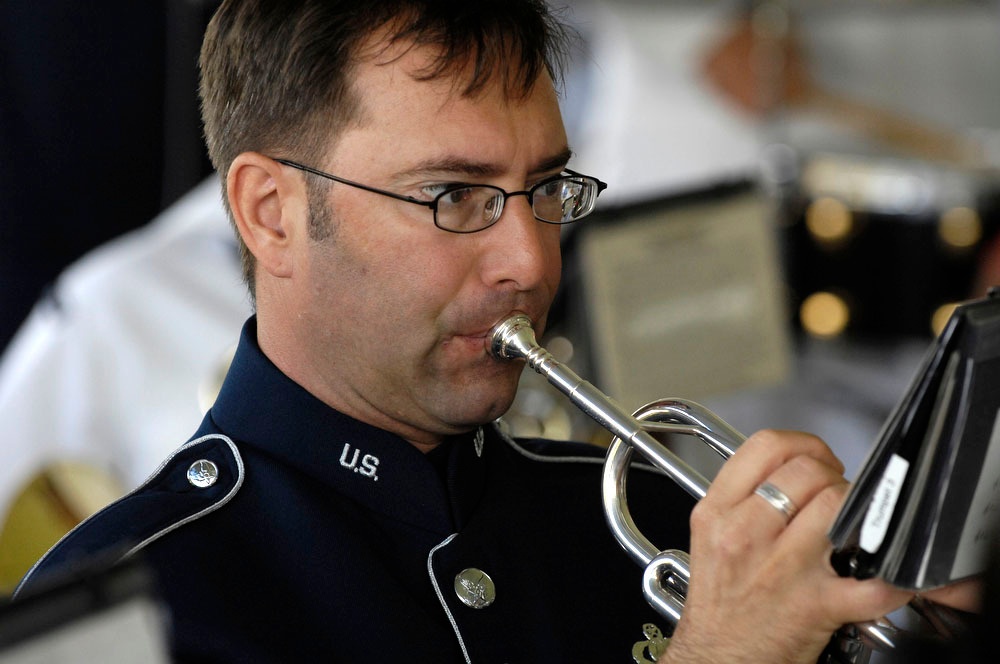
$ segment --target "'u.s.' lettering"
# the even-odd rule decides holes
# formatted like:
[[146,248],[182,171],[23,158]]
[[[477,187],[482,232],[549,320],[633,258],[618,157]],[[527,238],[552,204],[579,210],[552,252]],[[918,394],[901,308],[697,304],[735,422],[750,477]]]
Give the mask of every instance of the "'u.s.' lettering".
[[352,448],[350,444],[345,444],[340,459],[341,466],[361,475],[370,478],[374,481],[378,481],[377,472],[379,463],[379,459],[373,455],[365,453],[362,457],[360,450],[354,448],[352,456],[351,454]]

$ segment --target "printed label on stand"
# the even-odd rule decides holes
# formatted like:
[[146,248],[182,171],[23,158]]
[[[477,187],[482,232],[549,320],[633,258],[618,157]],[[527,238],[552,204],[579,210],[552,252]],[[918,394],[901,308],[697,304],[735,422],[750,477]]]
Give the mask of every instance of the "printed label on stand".
[[870,504],[860,531],[860,545],[862,549],[870,553],[876,553],[881,546],[886,534],[901,490],[909,467],[909,462],[903,458],[894,454],[890,459],[880,481]]

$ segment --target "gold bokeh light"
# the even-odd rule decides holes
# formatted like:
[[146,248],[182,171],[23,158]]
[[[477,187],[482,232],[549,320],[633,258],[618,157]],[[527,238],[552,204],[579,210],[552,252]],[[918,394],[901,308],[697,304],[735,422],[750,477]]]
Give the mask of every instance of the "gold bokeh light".
[[946,246],[954,250],[966,250],[978,244],[982,237],[983,230],[981,218],[977,211],[970,207],[952,207],[940,215],[938,226],[938,233],[941,240]]
[[811,202],[805,212],[805,220],[806,226],[813,238],[824,245],[837,245],[845,243],[852,234],[854,227],[854,219],[851,210],[841,201],[832,197],[820,197]]
[[850,321],[850,309],[846,301],[841,297],[833,293],[820,291],[808,296],[802,303],[799,310],[800,321],[804,330],[814,336],[825,338],[833,338],[843,333]]
[[957,307],[959,303],[946,303],[936,308],[932,314],[930,323],[932,332],[935,336],[940,336],[952,314]]

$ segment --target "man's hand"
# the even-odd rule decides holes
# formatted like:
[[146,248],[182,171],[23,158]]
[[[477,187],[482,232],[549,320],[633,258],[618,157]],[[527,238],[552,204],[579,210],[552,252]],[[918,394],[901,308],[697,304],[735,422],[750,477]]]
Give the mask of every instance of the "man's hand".
[[[841,464],[821,439],[799,432],[762,431],[751,437],[723,467],[706,496],[692,511],[691,579],[683,616],[661,663],[815,662],[833,633],[843,624],[875,619],[905,605],[912,595],[877,580],[860,580],[839,577],[829,564],[831,546],[826,536],[848,489]],[[795,508],[791,518],[754,491],[766,481],[789,497]]]
[[980,612],[982,605],[983,579],[976,577],[947,586],[921,593],[924,598],[935,603],[968,612]]

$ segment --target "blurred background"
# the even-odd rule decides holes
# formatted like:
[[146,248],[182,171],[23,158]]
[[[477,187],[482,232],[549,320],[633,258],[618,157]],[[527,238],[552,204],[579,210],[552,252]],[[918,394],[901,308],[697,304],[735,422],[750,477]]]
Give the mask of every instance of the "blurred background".
[[65,267],[93,247],[145,223],[201,180],[210,170],[201,140],[197,100],[197,56],[203,29],[216,2],[157,0],[140,3],[112,0],[91,6],[60,0],[13,0],[0,3],[0,79],[4,92],[0,99],[0,274],[0,345],[6,345],[37,299]]
[[[729,2],[658,0],[572,0],[565,12],[584,38],[565,82],[563,105],[577,169],[609,182],[595,219],[565,232],[566,275],[544,344],[629,409],[667,395],[699,400],[746,433],[766,426],[811,430],[825,437],[855,472],[954,304],[982,294],[1000,279],[1000,1],[824,0]],[[197,57],[202,31],[217,1],[84,2],[6,0],[0,4],[0,344],[0,510],[11,513],[0,535],[0,587],[9,587],[50,542],[97,506],[136,484],[193,431],[210,402],[248,309],[231,242],[201,141],[196,95]],[[530,374],[508,420],[516,433],[607,442],[584,418]]]

